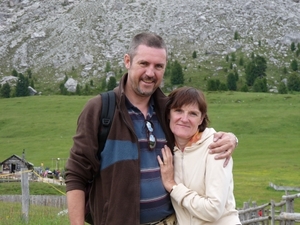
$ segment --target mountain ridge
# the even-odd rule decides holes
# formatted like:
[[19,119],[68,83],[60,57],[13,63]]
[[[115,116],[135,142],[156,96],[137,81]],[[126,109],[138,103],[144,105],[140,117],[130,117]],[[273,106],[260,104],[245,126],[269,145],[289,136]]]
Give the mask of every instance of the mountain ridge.
[[[110,62],[116,67],[123,67],[123,56],[133,35],[142,31],[156,32],[164,38],[168,46],[169,52],[179,59],[185,58],[195,50],[199,52],[197,60],[199,64],[205,60],[209,60],[209,55],[226,55],[239,49],[249,55],[262,42],[267,50],[265,55],[270,61],[278,66],[283,66],[287,63],[282,58],[286,57],[292,42],[300,43],[300,5],[297,1],[289,0],[277,0],[265,2],[254,0],[201,1],[191,0],[183,2],[179,0],[148,0],[106,1],[46,0],[12,0],[8,1],[0,1],[0,78],[9,75],[14,67],[18,72],[23,72],[30,68],[47,82],[51,80],[61,81],[64,77],[66,72],[74,69],[80,72],[77,79],[84,83],[94,77],[101,77],[105,75],[105,68],[106,62]],[[240,39],[235,41],[233,37],[235,32],[239,33]]]

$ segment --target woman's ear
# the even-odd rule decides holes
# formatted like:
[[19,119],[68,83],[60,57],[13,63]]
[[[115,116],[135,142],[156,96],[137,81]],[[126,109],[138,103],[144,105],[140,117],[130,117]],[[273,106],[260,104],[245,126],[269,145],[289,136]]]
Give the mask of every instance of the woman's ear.
[[205,120],[205,115],[202,115],[199,126],[201,126],[203,122],[204,118]]

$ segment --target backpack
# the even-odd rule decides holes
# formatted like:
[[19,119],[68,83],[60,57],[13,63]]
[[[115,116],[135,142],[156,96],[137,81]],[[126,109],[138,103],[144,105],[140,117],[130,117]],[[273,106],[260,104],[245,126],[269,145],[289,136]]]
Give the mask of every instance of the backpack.
[[[100,121],[99,129],[98,138],[99,147],[97,155],[100,159],[100,155],[103,149],[110,129],[114,114],[115,108],[115,95],[113,91],[107,91],[109,92],[104,92],[100,94],[102,98],[102,101],[101,114],[99,119]],[[90,212],[89,201],[89,196],[92,184],[94,179],[88,183],[88,184],[85,191],[85,222],[89,224],[93,224],[93,220]]]

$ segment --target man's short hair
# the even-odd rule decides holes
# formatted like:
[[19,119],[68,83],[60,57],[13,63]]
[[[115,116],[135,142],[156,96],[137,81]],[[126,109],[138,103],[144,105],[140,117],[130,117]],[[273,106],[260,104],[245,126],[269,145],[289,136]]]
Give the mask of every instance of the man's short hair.
[[132,60],[135,55],[136,55],[136,51],[137,49],[140,45],[144,45],[150,47],[162,49],[165,49],[167,56],[167,48],[165,43],[162,37],[154,33],[144,32],[143,32],[134,36],[131,42],[127,53],[130,57]]

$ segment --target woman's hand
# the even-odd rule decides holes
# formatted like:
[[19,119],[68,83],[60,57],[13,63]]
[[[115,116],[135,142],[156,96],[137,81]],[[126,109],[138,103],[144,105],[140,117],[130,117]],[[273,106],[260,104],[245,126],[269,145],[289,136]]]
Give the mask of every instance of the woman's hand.
[[217,154],[215,157],[215,159],[222,159],[226,158],[225,162],[224,163],[224,167],[226,167],[233,152],[237,145],[237,139],[235,135],[233,133],[217,132],[214,136],[214,141],[213,143],[209,145],[210,153],[213,154]]
[[159,161],[161,174],[163,184],[166,190],[169,192],[171,191],[173,186],[177,184],[176,183],[174,180],[174,173],[173,160],[173,156],[169,147],[165,145],[163,149],[162,147],[162,154],[163,158],[161,159],[162,158],[158,155],[157,157],[158,163]]

